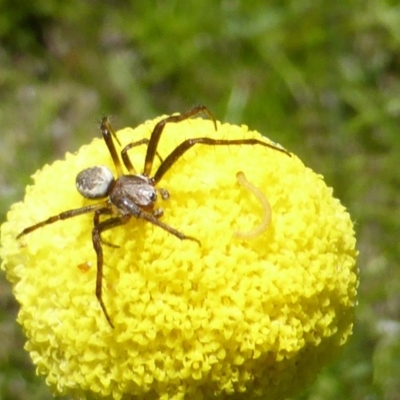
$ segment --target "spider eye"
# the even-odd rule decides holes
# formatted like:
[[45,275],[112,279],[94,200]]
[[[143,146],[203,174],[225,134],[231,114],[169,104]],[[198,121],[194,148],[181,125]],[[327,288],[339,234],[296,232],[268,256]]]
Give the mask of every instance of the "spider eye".
[[92,199],[101,198],[107,197],[109,190],[110,186],[114,180],[114,176],[109,168],[105,166],[97,166],[95,167],[87,168],[79,173],[76,178],[76,185],[77,189],[82,196],[86,198]]

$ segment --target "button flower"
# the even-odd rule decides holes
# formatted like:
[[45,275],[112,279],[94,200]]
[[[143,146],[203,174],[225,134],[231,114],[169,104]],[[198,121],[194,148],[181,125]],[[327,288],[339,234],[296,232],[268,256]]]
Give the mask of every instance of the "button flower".
[[[35,173],[33,185],[27,187],[25,200],[13,205],[1,230],[1,262],[20,305],[18,319],[27,337],[26,347],[38,371],[55,393],[87,398],[130,399],[168,399],[255,398],[282,399],[299,393],[338,352],[351,333],[358,281],[354,231],[350,216],[321,178],[295,157],[259,145],[223,146],[196,145],[183,155],[164,176],[158,186],[168,190],[171,198],[157,202],[164,212],[159,220],[201,242],[181,240],[147,221],[133,217],[128,223],[103,233],[104,268],[102,284],[103,298],[114,327],[110,327],[95,296],[96,258],[92,242],[93,214],[86,214],[48,225],[16,239],[23,229],[60,212],[92,204],[93,200],[84,199],[75,188],[75,177],[86,168],[103,165],[114,171],[114,166],[103,139],[95,139],[92,143]],[[266,138],[246,127],[219,123],[216,131],[211,121],[196,118],[166,125],[157,150],[164,157],[185,139],[196,137],[227,139],[255,138],[269,142]],[[235,232],[252,230],[263,217],[259,201],[237,182],[236,175],[240,171],[264,194],[270,207],[271,219],[267,228],[252,238],[238,237]],[[158,119],[144,123],[135,129],[125,128],[116,133],[123,146],[149,136]],[[144,146],[129,150],[130,160],[139,171],[143,164]]]

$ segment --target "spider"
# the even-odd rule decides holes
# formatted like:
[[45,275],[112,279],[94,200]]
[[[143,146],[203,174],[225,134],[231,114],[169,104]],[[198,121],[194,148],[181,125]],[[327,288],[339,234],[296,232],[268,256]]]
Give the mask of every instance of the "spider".
[[[109,167],[101,166],[96,166],[85,169],[76,176],[76,187],[80,194],[85,198],[92,200],[103,199],[99,202],[63,212],[26,228],[18,235],[17,239],[49,224],[88,213],[94,213],[92,233],[92,242],[97,258],[97,268],[95,290],[95,294],[104,315],[110,327],[114,327],[102,297],[103,265],[104,261],[102,244],[118,247],[102,239],[101,234],[106,231],[125,224],[133,217],[144,219],[182,240],[190,240],[202,245],[198,239],[187,235],[159,220],[163,213],[162,209],[155,208],[158,192],[164,200],[169,198],[168,190],[156,188],[157,185],[170,168],[176,163],[183,154],[196,144],[211,145],[261,145],[292,156],[284,149],[257,139],[215,139],[204,137],[189,139],[185,140],[172,151],[163,161],[158,153],[157,149],[160,138],[166,124],[180,122],[201,113],[207,114],[217,130],[216,119],[206,106],[198,106],[180,114],[168,116],[157,123],[154,128],[149,139],[143,139],[126,145],[120,152],[120,158],[117,152],[115,141],[120,144],[107,116],[102,119],[100,129],[114,164],[117,175],[116,179]],[[143,173],[137,173],[128,156],[128,151],[132,148],[143,144],[147,145]],[[155,155],[160,158],[160,164],[154,175],[151,176]],[[124,165],[128,173],[123,172]]]

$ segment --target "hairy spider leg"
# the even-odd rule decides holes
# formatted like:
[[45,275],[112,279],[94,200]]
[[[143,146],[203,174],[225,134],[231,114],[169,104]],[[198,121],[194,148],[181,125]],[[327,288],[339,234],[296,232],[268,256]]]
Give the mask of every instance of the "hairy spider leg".
[[[149,139],[145,138],[138,141],[129,144],[125,146],[121,152],[121,157],[123,162],[129,173],[133,175],[137,173],[127,153],[131,148],[144,144],[148,145],[149,143]],[[156,152],[156,155],[162,164],[163,160],[158,152]]]
[[201,246],[201,242],[197,239],[193,237],[186,235],[174,228],[164,223],[157,218],[157,217],[150,213],[140,210],[141,211],[138,217],[144,219],[161,228],[173,235],[182,240],[191,240],[197,242],[199,246]]
[[101,222],[100,221],[100,215],[105,214],[109,214],[109,208],[104,208],[96,211],[94,215],[94,226],[92,230],[92,240],[94,249],[96,253],[97,261],[96,284],[95,293],[96,297],[105,316],[109,324],[113,329],[114,327],[112,322],[102,298],[102,291],[103,269],[104,259],[102,245],[101,233],[112,228],[123,225],[127,223],[131,217],[131,215],[126,215],[118,217],[114,217]]
[[214,124],[215,130],[217,130],[217,126],[216,119],[208,108],[202,105],[200,105],[179,115],[173,115],[166,118],[158,122],[154,128],[151,134],[149,142],[145,159],[144,170],[143,174],[148,177],[150,176],[155,156],[160,138],[166,124],[169,123],[175,123],[180,122],[200,113],[206,114]]
[[102,118],[102,124],[104,119],[108,125],[108,127],[109,131],[114,138],[118,144],[119,146],[123,146],[122,145],[116,133],[111,124],[111,121],[109,116],[107,116]]
[[157,184],[165,174],[183,154],[196,144],[213,145],[253,145],[258,144],[281,152],[291,157],[290,153],[284,149],[270,144],[257,139],[237,139],[233,140],[225,139],[215,139],[204,137],[200,138],[195,138],[186,140],[179,145],[166,157],[157,170],[153,178],[154,184]]
[[111,125],[108,117],[103,117],[102,119],[100,128],[105,142],[107,146],[116,169],[118,177],[123,176],[122,166],[116,150],[114,142],[112,136],[116,138],[116,134]]
[[[112,215],[114,212],[113,208],[108,204],[107,203],[107,207],[105,207],[102,209],[100,214],[103,215],[103,214]],[[101,237],[101,243],[104,245],[114,248],[119,248],[122,246],[114,244],[107,240]],[[97,220],[94,220],[94,224],[96,221]],[[99,219],[98,221],[100,221]]]
[[50,217],[47,219],[24,229],[17,237],[17,239],[27,234],[40,228],[58,221],[68,219],[77,216],[96,211],[105,207],[108,203],[103,202],[101,203],[94,204],[86,206],[79,208],[66,211],[54,216]]
[[[103,117],[101,124],[101,128],[102,134],[110,153],[117,171],[118,176],[121,176],[123,174],[121,164],[114,144],[112,140],[111,136],[113,136],[120,146],[121,144],[115,131],[112,126],[108,117]],[[130,174],[137,174],[137,173],[127,153],[131,148],[144,144],[149,145],[149,139],[145,138],[138,141],[129,144],[125,146],[121,152],[121,158],[125,166]],[[163,161],[161,157],[157,151],[156,154],[161,163]]]

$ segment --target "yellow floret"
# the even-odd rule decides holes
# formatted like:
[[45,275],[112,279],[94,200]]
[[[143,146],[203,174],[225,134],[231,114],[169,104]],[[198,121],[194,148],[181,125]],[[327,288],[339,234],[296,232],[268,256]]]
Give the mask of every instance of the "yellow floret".
[[[281,399],[296,394],[315,378],[318,372],[337,352],[351,333],[358,281],[354,232],[350,217],[320,176],[304,166],[298,158],[261,146],[194,146],[167,173],[158,186],[170,191],[170,200],[158,200],[158,206],[165,210],[161,221],[202,242],[182,241],[149,222],[132,218],[128,224],[105,232],[102,238],[118,247],[103,246],[104,256],[103,298],[115,328],[111,330],[95,296],[96,258],[91,239],[93,215],[89,214],[48,225],[17,240],[16,236],[25,228],[58,213],[92,203],[82,198],[75,188],[75,177],[82,169],[97,165],[114,167],[103,139],[95,139],[92,143],[34,174],[34,185],[28,187],[24,201],[13,205],[1,230],[1,255],[8,279],[13,283],[15,295],[21,306],[18,319],[28,337],[26,346],[37,369],[56,393],[111,399],[210,399],[235,394],[234,398],[250,399],[259,396],[268,399]],[[255,138],[268,140],[246,127],[219,123],[217,132],[209,120],[192,119],[167,125],[157,150],[163,158],[186,138],[207,137],[231,139]],[[243,171],[250,182],[262,190],[271,205],[272,219],[267,230],[252,240],[239,239],[233,234],[237,231],[250,231],[263,217],[257,200],[236,181],[237,171]],[[152,120],[134,129],[126,128],[117,133],[123,145],[149,136],[157,120]],[[145,145],[130,150],[131,160],[140,173],[144,162]],[[153,174],[160,163],[156,158]]]

